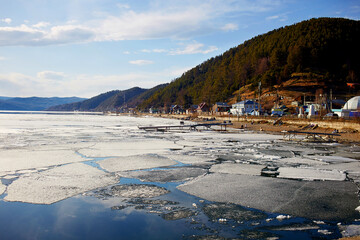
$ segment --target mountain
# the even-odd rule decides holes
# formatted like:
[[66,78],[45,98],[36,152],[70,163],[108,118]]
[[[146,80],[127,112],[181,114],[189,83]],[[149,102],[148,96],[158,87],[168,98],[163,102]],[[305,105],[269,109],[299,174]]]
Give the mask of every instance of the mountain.
[[79,101],[83,101],[85,98],[71,97],[64,97],[66,98],[56,97],[47,98],[35,97],[22,98],[18,97],[13,98],[7,97],[0,97],[0,109],[3,110],[14,110],[35,111],[39,111],[44,110],[52,106],[58,105],[61,104],[70,103]]
[[[243,93],[253,97],[256,93],[259,82],[261,82],[263,93],[271,94],[283,89],[289,81],[293,83],[299,80],[304,81],[295,92],[294,99],[300,96],[304,91],[314,95],[318,88],[327,93],[331,88],[335,94],[347,90],[346,83],[360,83],[360,21],[337,18],[312,19],[274,30],[265,34],[257,36],[236,47],[232,48],[221,55],[208,60],[188,71],[139,105],[140,108],[147,108],[152,106],[159,107],[166,105],[177,104],[188,106],[205,102],[212,104],[219,101],[235,101],[238,95],[242,98]],[[290,90],[293,85],[289,85]],[[308,80],[311,84],[307,84]]]
[[144,89],[137,87],[122,91],[118,90],[115,90],[107,92],[81,102],[60,105],[58,106],[54,106],[48,109],[52,111],[71,111],[75,110],[84,111],[110,111],[117,110],[123,107],[136,107],[137,105],[153,95],[154,92],[163,88],[168,84],[162,84],[164,85],[159,85],[151,89]]

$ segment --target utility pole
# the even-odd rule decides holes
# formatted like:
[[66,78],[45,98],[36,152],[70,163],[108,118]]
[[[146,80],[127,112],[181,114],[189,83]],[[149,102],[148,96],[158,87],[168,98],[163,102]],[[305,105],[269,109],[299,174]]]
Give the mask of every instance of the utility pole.
[[259,87],[258,85],[259,90],[258,101],[259,102],[258,105],[258,111],[260,117],[261,103],[261,98],[260,100],[261,94],[261,81],[259,81]]
[[333,109],[332,104],[332,89],[330,89],[330,110],[332,113],[332,107]]

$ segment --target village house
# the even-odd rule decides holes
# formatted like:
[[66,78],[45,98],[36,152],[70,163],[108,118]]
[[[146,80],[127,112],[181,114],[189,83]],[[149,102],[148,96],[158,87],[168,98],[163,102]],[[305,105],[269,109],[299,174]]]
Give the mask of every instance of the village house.
[[208,113],[210,109],[207,103],[203,102],[204,103],[199,104],[197,109],[197,113],[201,114],[202,113]]
[[258,103],[255,102],[251,100],[243,100],[245,101],[238,102],[232,105],[232,107],[230,110],[230,112],[234,115],[246,115],[251,113],[254,109],[257,110],[258,108]]

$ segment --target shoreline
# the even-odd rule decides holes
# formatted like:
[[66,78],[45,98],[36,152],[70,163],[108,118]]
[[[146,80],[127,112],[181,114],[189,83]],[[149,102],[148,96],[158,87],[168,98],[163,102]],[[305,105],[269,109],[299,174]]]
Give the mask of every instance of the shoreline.
[[[240,117],[242,118],[225,116],[203,115],[169,114],[141,114],[141,116],[150,116],[182,120],[189,120],[195,122],[208,122],[208,119],[216,118],[213,122],[231,121],[233,124],[231,128],[248,130],[249,131],[253,131],[279,135],[284,133],[284,131],[303,131],[317,133],[325,133],[330,134],[337,130],[337,134],[341,135],[332,137],[339,143],[347,143],[360,145],[360,122],[353,121],[333,120],[322,120],[300,119],[290,118],[292,119],[282,118],[276,118],[246,117]],[[312,129],[303,129],[312,125]],[[307,135],[305,134],[299,133],[299,135]],[[275,124],[273,123],[278,120]]]

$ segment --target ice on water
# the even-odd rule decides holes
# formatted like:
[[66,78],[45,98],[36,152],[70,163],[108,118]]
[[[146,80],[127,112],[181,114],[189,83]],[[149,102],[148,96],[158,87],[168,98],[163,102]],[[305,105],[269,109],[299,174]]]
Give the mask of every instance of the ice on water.
[[[114,180],[115,173],[124,176],[138,177],[140,179],[173,179],[183,180],[196,178],[179,188],[192,194],[212,200],[206,193],[206,186],[212,186],[211,193],[222,198],[213,200],[237,203],[247,206],[266,192],[279,202],[286,204],[275,208],[270,204],[259,204],[259,208],[268,211],[285,210],[290,212],[292,195],[304,190],[307,185],[316,192],[318,188],[333,187],[346,188],[346,193],[352,205],[354,198],[358,202],[357,194],[349,194],[357,187],[352,182],[346,181],[349,177],[360,180],[360,165],[342,145],[328,145],[284,142],[281,135],[273,135],[249,132],[235,133],[223,133],[206,131],[185,133],[179,132],[164,133],[160,132],[145,132],[137,128],[138,125],[178,125],[178,120],[155,118],[142,118],[119,116],[73,115],[19,114],[0,114],[0,178],[10,179],[10,183],[0,185],[0,192],[6,192],[6,201],[20,201],[34,203],[50,203],[73,196],[82,192],[119,182],[118,177]],[[202,170],[188,169],[190,174],[182,176],[180,171],[161,172],[161,178],[154,177],[155,172],[144,174],[132,173],[133,170],[169,167],[180,162]],[[237,200],[240,191],[254,190],[253,194],[260,194]],[[104,178],[104,181],[91,181],[84,174],[85,168],[95,179]],[[273,179],[262,175],[264,169],[274,172]],[[101,168],[83,164],[90,160],[97,161]],[[325,190],[321,190],[317,199],[324,199]],[[27,191],[25,185],[34,186],[35,191]],[[242,190],[238,186],[234,187],[230,183],[246,185]],[[69,184],[69,178],[80,184]],[[324,184],[313,180],[325,180]],[[290,187],[278,187],[284,184]],[[342,189],[337,189],[340,195]],[[331,185],[334,181],[338,185]],[[208,170],[212,174],[206,174]]]

